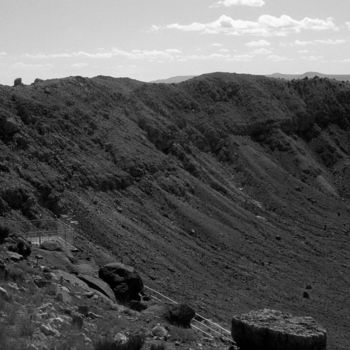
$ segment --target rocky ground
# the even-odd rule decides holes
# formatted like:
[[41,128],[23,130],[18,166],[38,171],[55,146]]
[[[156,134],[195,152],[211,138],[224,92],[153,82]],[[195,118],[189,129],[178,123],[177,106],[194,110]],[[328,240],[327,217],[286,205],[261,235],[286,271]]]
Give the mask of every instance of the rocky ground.
[[[7,229],[16,234],[26,234],[30,220],[52,218],[68,214],[76,223],[76,245],[80,250],[75,259],[92,262],[98,268],[107,262],[120,261],[135,267],[140,273],[145,283],[181,302],[189,303],[198,312],[230,327],[232,316],[256,309],[271,308],[301,316],[312,316],[327,329],[329,349],[347,350],[350,342],[348,327],[350,323],[349,275],[350,261],[349,251],[350,139],[350,83],[315,78],[289,82],[263,77],[217,73],[198,77],[176,85],[147,84],[127,79],[73,77],[61,80],[37,81],[30,86],[0,87],[0,218],[16,220],[9,224],[3,220],[2,232]],[[69,271],[69,264],[65,259],[62,266]],[[31,230],[39,229],[33,224]]]
[[[117,302],[110,288],[112,296],[107,296],[109,287],[99,278],[92,261],[74,259],[79,252],[77,248],[72,252],[60,245],[50,242],[32,250],[31,255],[24,259],[22,255],[9,251],[3,246],[0,252],[1,261],[0,290],[0,348],[4,350],[54,350],[93,349],[97,350],[120,349],[128,349],[132,350],[143,349],[227,349],[231,344],[218,338],[212,339],[197,331],[175,325],[167,317],[166,311],[172,306],[150,300],[142,302],[148,308],[141,312]],[[120,347],[113,348],[112,344],[120,344]],[[131,342],[135,342],[134,346],[126,346]],[[85,281],[96,282],[93,286]]]

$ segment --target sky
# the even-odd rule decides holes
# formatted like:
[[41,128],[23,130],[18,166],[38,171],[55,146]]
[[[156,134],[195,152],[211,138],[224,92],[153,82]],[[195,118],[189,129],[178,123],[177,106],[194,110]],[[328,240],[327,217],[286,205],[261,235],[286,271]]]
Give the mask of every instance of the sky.
[[45,79],[77,75],[90,77],[100,75],[131,78],[147,81],[181,75],[195,75],[217,71],[258,74],[285,73],[301,73],[312,71],[333,74],[350,74],[350,0],[0,0],[0,84],[12,85],[15,78],[20,77],[29,85],[36,78]]

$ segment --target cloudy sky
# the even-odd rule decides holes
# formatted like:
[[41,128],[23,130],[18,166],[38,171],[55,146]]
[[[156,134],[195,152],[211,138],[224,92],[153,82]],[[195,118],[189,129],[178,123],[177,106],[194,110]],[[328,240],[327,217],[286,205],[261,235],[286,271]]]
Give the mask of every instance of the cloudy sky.
[[74,75],[89,76],[99,75],[126,76],[145,81],[177,75],[191,75],[215,71],[242,72],[255,74],[284,73],[301,73],[307,71],[317,71],[327,73],[350,73],[350,0],[345,0],[0,0],[0,84],[12,84],[15,77],[22,77],[25,83],[30,83],[36,78],[50,78]]

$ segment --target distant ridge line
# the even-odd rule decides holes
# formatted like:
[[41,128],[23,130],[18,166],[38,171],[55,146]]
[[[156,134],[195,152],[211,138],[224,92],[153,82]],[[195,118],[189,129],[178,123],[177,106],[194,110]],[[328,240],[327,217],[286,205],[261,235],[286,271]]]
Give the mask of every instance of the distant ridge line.
[[[268,77],[288,80],[299,79],[319,77],[322,78],[334,79],[340,81],[350,81],[350,74],[327,74],[316,72],[308,72],[301,74],[290,74],[276,73],[264,76]],[[176,76],[164,79],[160,79],[152,81],[149,83],[168,84],[177,84],[191,79],[196,77],[196,75],[189,75],[187,76]]]

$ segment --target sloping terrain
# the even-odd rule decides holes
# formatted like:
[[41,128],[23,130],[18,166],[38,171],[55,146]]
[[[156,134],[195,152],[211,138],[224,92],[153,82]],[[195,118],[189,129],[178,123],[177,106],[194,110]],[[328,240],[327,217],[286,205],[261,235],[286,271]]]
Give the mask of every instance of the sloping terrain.
[[316,78],[289,82],[260,76],[215,73],[198,77],[176,85],[148,84],[126,79],[73,77],[59,80],[38,81],[30,86],[0,87],[0,215],[7,218],[30,220],[68,214],[78,221],[78,229],[91,244],[86,245],[86,254],[98,264],[103,263],[98,246],[105,248],[119,260],[134,266],[142,275],[146,284],[155,287],[178,300],[190,303],[198,311],[229,326],[232,314],[268,307],[300,315],[311,315],[326,327],[329,333],[329,349],[349,349],[350,221],[350,84]]
[[287,74],[275,73],[269,76],[276,78],[286,79],[288,80],[297,79],[312,78],[317,77],[324,78],[333,79],[341,81],[350,81],[350,75],[346,74],[325,74],[317,72],[305,72],[307,73],[299,74]]

